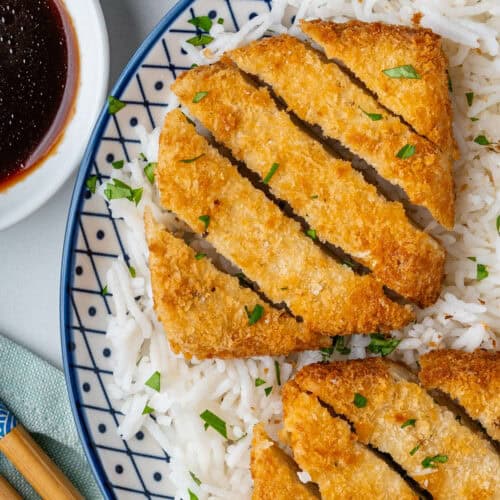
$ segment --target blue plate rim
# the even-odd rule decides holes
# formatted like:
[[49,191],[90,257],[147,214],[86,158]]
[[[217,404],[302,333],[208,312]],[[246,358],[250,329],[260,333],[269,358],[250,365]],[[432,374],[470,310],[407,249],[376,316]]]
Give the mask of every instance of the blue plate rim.
[[[77,236],[77,220],[83,203],[82,190],[85,180],[89,174],[96,151],[110,116],[105,105],[98,118],[80,166],[73,190],[69,212],[66,225],[61,264],[59,306],[60,304],[60,330],[63,365],[70,404],[78,434],[87,458],[102,494],[107,500],[116,498],[108,480],[101,461],[92,445],[92,441],[88,431],[87,417],[78,406],[76,395],[78,390],[75,371],[70,367],[73,357],[73,352],[69,347],[70,335],[69,320],[71,316],[71,303],[70,292],[74,279],[73,269],[74,265],[74,249]],[[165,31],[195,0],[180,0],[169,10],[158,24],[147,37],[129,61],[109,94],[119,98],[146,56],[163,35]]]

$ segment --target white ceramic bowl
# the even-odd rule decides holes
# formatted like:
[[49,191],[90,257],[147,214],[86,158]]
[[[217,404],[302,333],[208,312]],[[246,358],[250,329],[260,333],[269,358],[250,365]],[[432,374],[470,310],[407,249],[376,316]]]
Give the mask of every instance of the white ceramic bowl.
[[0,230],[7,228],[33,212],[54,195],[79,164],[98,115],[103,105],[107,90],[109,71],[109,48],[107,32],[99,0],[62,0],[73,23],[79,50],[79,79],[73,113],[64,130],[62,138],[53,151],[44,161],[31,172],[12,186],[0,192]]

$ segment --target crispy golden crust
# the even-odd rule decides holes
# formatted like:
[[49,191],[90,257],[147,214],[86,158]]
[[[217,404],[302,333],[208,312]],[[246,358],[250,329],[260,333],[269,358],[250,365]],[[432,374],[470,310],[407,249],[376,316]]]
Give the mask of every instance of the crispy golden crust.
[[[262,39],[229,53],[229,57],[244,71],[258,76],[262,80],[269,84],[299,118],[322,128],[326,135],[338,139],[356,154],[371,163],[383,177],[406,190],[412,201],[430,207],[438,206],[435,215],[439,218],[440,207],[453,207],[453,188],[450,168],[441,161],[442,154],[432,143],[413,132],[408,126],[379,106],[374,98],[352,82],[336,64],[325,62],[322,55],[294,37],[283,35]],[[400,294],[424,306],[430,305],[437,299],[441,287],[445,255],[443,249],[428,235],[416,229],[405,217],[398,213],[397,224],[391,225],[391,234],[397,251],[389,251],[385,248],[380,254],[371,253],[361,260],[386,285]],[[416,146],[416,153],[404,161],[395,155],[405,143]],[[384,119],[373,121],[364,112],[381,114]]]
[[[452,158],[457,159],[459,155],[452,131],[452,112],[448,89],[448,62],[441,46],[441,38],[430,30],[418,27],[410,27],[355,21],[339,24],[317,20],[300,22],[302,30],[315,41],[323,47],[328,57],[339,59],[366,84],[369,89],[376,93],[382,104],[404,118],[417,132],[427,137]],[[382,71],[403,65],[412,65],[421,77],[420,79],[396,79],[387,77]]]
[[[294,379],[301,389],[310,391],[333,408],[338,413],[346,416],[353,424],[359,440],[391,455],[419,484],[437,499],[491,499],[500,497],[500,483],[498,479],[500,459],[489,442],[459,423],[450,411],[436,404],[423,388],[411,381],[411,377],[401,365],[379,358],[372,358],[363,360],[311,365],[303,368]],[[446,463],[437,463],[435,469],[423,467],[422,462],[425,458],[443,454],[448,457]],[[353,403],[356,392],[367,398],[366,407],[358,407]],[[409,419],[416,419],[415,425],[401,426]]]
[[327,500],[342,499],[417,499],[418,497],[401,477],[373,452],[358,442],[356,436],[351,432],[348,424],[340,418],[331,416],[328,410],[321,405],[316,397],[301,391],[293,381],[286,384],[282,392],[284,419],[284,428],[287,433],[287,440],[292,447],[294,459],[302,469],[308,472],[314,482],[318,483],[322,498]]
[[[249,289],[240,287],[238,279],[218,271],[207,258],[199,260],[195,259],[195,252],[181,240],[173,236],[154,220],[150,212],[145,213],[145,225],[150,255],[149,260],[155,310],[167,333],[168,340],[175,352],[181,352],[187,357],[195,356],[199,359],[216,357],[225,358],[285,354],[295,350],[314,349],[321,345],[329,345],[329,337],[319,337],[287,314],[262,303],[259,297]],[[252,310],[257,303],[264,305],[264,314],[258,322],[249,326],[245,306]]]
[[462,405],[472,418],[478,419],[490,435],[496,440],[500,440],[500,353],[479,350],[469,353],[457,350],[437,350],[421,356],[419,360],[421,368],[419,377],[424,386],[431,389],[439,389],[458,401]]
[[258,424],[254,427],[251,454],[251,472],[254,482],[252,500],[317,500],[319,496],[312,485],[304,485],[297,476],[298,468],[291,458],[276,445],[267,435],[262,424]]
[[[237,169],[200,135],[179,110],[168,114],[160,139],[159,161],[156,176],[163,206],[173,211],[201,234],[205,225],[198,219],[203,213],[210,216],[207,238],[219,252],[237,264],[249,278],[258,283],[261,290],[275,303],[286,302],[293,313],[301,316],[311,329],[319,334],[344,334],[377,330],[389,330],[403,324],[409,317],[407,311],[386,297],[381,286],[370,276],[359,276],[346,266],[341,265],[321,251],[302,231],[298,223],[284,216],[276,205],[238,173]],[[182,159],[191,159],[203,155],[192,163],[182,163]]]

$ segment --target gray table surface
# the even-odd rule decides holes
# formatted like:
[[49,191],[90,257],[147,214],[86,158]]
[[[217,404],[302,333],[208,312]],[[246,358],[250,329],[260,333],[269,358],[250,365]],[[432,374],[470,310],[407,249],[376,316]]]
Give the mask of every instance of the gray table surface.
[[[63,186],[54,197],[34,214],[12,227],[0,233],[0,333],[20,343],[58,367],[62,366],[59,331],[59,281],[62,251],[67,216],[76,173]],[[145,37],[176,1],[170,0],[101,0],[110,40],[110,87],[117,79],[123,68]]]

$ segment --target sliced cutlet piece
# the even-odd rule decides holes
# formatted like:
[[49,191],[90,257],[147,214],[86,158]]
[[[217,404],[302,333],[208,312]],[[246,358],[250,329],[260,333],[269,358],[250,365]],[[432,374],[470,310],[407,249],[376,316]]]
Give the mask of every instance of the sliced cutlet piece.
[[167,115],[160,139],[159,157],[156,178],[163,207],[174,212],[197,232],[203,233],[219,252],[240,267],[245,275],[257,284],[264,294],[275,303],[285,302],[295,316],[301,316],[309,327],[320,335],[327,334],[331,335],[378,330],[387,331],[402,326],[412,318],[411,310],[392,301],[385,295],[382,286],[369,275],[361,276],[330,257],[305,235],[297,222],[285,216],[277,206],[240,174],[235,166],[212,147],[178,109]]
[[484,427],[490,436],[496,440],[500,441],[500,352],[477,350],[470,353],[462,351],[445,349],[432,351],[420,357],[419,361],[421,368],[419,377],[423,385],[430,389],[437,389],[447,394],[458,402],[473,419],[477,419]]
[[[443,273],[443,264],[434,256],[440,251],[437,242],[434,246],[421,244],[422,239],[430,241],[410,225],[401,203],[389,202],[377,193],[376,188],[366,182],[361,174],[353,169],[350,163],[331,156],[322,145],[294,124],[286,112],[279,110],[266,88],[258,88],[246,80],[240,71],[230,62],[223,61],[210,66],[199,67],[184,73],[171,86],[183,103],[214,135],[217,140],[232,150],[233,155],[264,179],[274,163],[280,165],[268,183],[269,188],[279,198],[286,200],[297,214],[304,218],[317,233],[318,238],[336,245],[373,271],[380,281],[422,305],[434,302],[437,298]],[[199,91],[209,92],[201,101],[193,103],[193,96]]]
[[331,416],[328,410],[320,404],[316,396],[301,391],[292,380],[284,386],[282,394],[284,419],[284,428],[287,443],[291,446],[294,458],[302,470],[307,471],[313,481],[319,485],[321,496],[324,500],[345,499],[418,499],[418,497],[400,475],[372,451],[358,442],[356,436],[351,431],[348,423],[340,418]]
[[[452,113],[448,85],[448,62],[441,45],[441,37],[430,30],[419,27],[410,27],[355,21],[344,23],[335,23],[318,20],[301,21],[301,30],[324,49],[328,57],[340,60],[344,64],[372,91],[376,94],[382,104],[409,123],[417,132],[429,139],[453,159],[458,159],[459,155],[452,128]],[[411,66],[410,73],[404,72],[405,68],[393,70],[402,67]]]
[[251,463],[250,468],[253,480],[253,487],[252,500],[316,500],[320,498],[316,488],[311,484],[302,484],[297,475],[299,469],[290,457],[283,451],[278,446],[267,434],[262,424],[257,424],[253,430],[253,435],[251,453]]
[[[452,227],[454,219],[454,192],[450,157],[429,140],[417,134],[397,117],[388,112],[378,104],[375,98],[351,80],[335,63],[327,61],[322,54],[296,38],[286,35],[262,39],[232,52],[228,55],[243,71],[255,75],[271,86],[275,92],[299,118],[311,124],[320,126],[325,135],[338,140],[350,150],[373,166],[382,177],[406,191],[411,202],[426,207],[434,217],[446,227]],[[407,145],[414,147],[414,153],[403,158],[397,155]],[[422,246],[437,247],[427,237],[422,239]],[[441,264],[443,252],[436,248],[435,256]],[[424,256],[430,252],[424,248]],[[427,266],[426,260],[419,263]]]
[[[267,305],[251,290],[240,286],[238,279],[216,269],[208,258],[196,259],[194,251],[182,241],[164,229],[153,217],[149,211],[145,213],[145,228],[150,253],[149,258],[155,310],[164,327],[172,349],[177,353],[181,352],[188,358],[195,356],[199,359],[216,357],[227,358],[285,354],[292,351],[317,348],[331,343],[330,339],[313,334],[304,323],[299,323],[286,312],[277,310]],[[245,308],[252,310],[258,303],[264,308],[262,317],[251,326]]]
[[362,360],[310,365],[302,369],[294,379],[302,390],[310,391],[340,415],[344,416],[352,423],[360,441],[392,456],[393,460],[401,465],[411,477],[432,494],[435,499],[487,499],[500,498],[500,482],[497,477],[500,466],[500,458],[491,444],[479,434],[457,421],[454,414],[446,408],[438,405],[416,381],[416,377],[403,366],[382,358],[372,358]]

